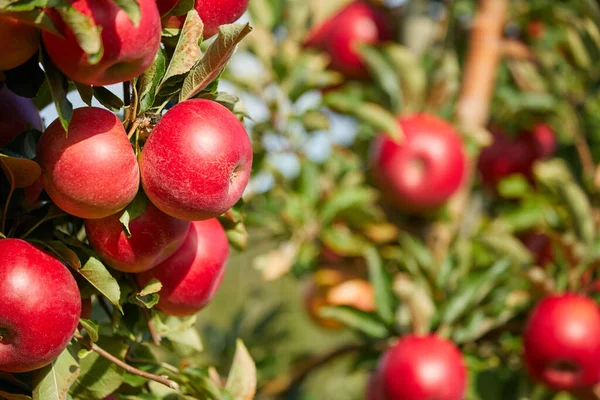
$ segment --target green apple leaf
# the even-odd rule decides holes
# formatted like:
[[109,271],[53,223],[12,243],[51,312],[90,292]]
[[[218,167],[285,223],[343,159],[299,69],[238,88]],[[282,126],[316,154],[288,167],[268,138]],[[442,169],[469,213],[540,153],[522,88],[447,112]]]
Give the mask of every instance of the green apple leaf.
[[74,82],[76,88],[80,96],[82,101],[89,107],[93,106],[92,105],[92,101],[94,92],[93,86],[84,84],[78,82]]
[[189,11],[193,9],[195,4],[195,0],[179,0],[173,9],[172,9],[164,15],[167,16],[178,16],[187,14]]
[[58,358],[48,365],[39,370],[35,373],[33,395],[33,400],[67,400],[69,389],[78,377],[80,372],[80,368],[75,358],[71,353],[69,347],[60,354]]
[[134,220],[140,216],[146,211],[148,204],[148,198],[141,189],[134,199],[126,208],[120,218],[120,222],[122,223],[124,231],[125,231],[128,237],[131,237],[131,233],[129,227],[130,222]]
[[[21,11],[15,10],[15,12],[0,12],[4,16],[16,19],[26,24],[31,25],[59,36],[61,36],[52,20],[44,10],[38,9],[32,9],[29,11]],[[46,0],[38,2],[41,3],[45,3]],[[27,3],[29,7],[32,3]]]
[[166,71],[166,58],[164,50],[161,48],[158,52],[151,66],[138,78],[137,85],[140,101],[140,113],[143,113],[150,109],[154,104],[158,87]]
[[92,342],[97,342],[99,338],[99,327],[98,323],[92,320],[86,319],[81,318],[79,324],[84,328]]
[[256,392],[257,382],[256,367],[254,362],[247,349],[241,340],[236,340],[236,349],[233,361],[226,384],[225,389],[232,395],[234,400],[250,400],[254,399]]
[[141,19],[141,9],[139,4],[137,0],[113,0],[118,6],[126,12],[130,20],[131,20],[135,27],[138,27]]
[[88,56],[88,62],[91,64],[96,64],[102,59],[103,53],[103,47],[101,35],[101,27],[95,25],[93,19],[88,16],[81,13],[70,5],[62,5],[55,8],[65,23],[71,30],[75,36],[79,45],[85,52]]
[[11,157],[0,153],[0,166],[13,188],[22,188],[32,185],[41,175],[41,167],[34,161],[25,158]]
[[371,72],[372,77],[382,91],[386,94],[391,110],[395,113],[399,113],[403,100],[403,96],[402,89],[396,75],[393,65],[388,61],[383,53],[375,47],[365,45],[360,47],[360,53],[368,68]]
[[0,398],[8,400],[32,400],[31,396],[26,395],[22,394],[15,394],[6,392],[2,390],[0,390]]
[[364,252],[364,257],[367,264],[369,279],[374,288],[377,313],[386,323],[391,324],[394,319],[394,297],[391,289],[391,285],[388,277],[383,267],[380,255],[374,247],[367,247]]
[[389,333],[387,328],[376,316],[354,308],[346,306],[338,306],[336,307],[325,307],[319,311],[319,315],[323,318],[332,319],[340,322],[350,328],[363,333],[371,338],[380,339],[388,337]]
[[33,0],[27,1],[5,0],[0,0],[0,12],[4,13],[6,11],[30,11],[34,10],[39,7],[44,7],[48,4],[48,0]]
[[72,117],[73,107],[69,100],[67,98],[67,94],[69,90],[68,79],[53,63],[45,51],[46,50],[42,50],[42,63],[46,73],[47,81],[49,85],[52,98],[55,104],[60,121],[67,135],[68,133],[68,128]]
[[123,313],[123,311],[119,303],[121,292],[118,283],[101,261],[94,257],[90,257],[83,267],[76,271],[80,274],[114,305],[118,309]]
[[129,297],[128,301],[133,304],[150,309],[156,305],[159,301],[159,297],[158,293],[162,288],[161,282],[155,279],[151,279],[148,283],[139,293],[134,293]]
[[107,89],[105,87],[95,86],[93,90],[94,99],[95,98],[104,106],[114,112],[118,112],[124,105],[123,100]]

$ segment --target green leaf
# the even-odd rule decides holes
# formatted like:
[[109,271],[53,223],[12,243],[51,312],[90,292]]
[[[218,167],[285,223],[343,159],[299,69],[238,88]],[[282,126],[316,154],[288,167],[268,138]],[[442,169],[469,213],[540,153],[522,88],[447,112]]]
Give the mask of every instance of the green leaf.
[[99,338],[99,327],[98,323],[92,320],[85,319],[81,318],[79,323],[81,324],[81,325],[85,330],[90,338],[92,342],[97,342]]
[[83,267],[77,270],[81,275],[117,308],[123,313],[123,311],[119,303],[121,293],[120,288],[116,280],[112,276],[102,262],[94,257],[90,257]]
[[101,27],[96,26],[92,18],[79,12],[69,4],[60,6],[55,8],[65,23],[71,30],[76,38],[79,45],[85,52],[88,56],[88,62],[91,64],[96,64],[102,59],[103,53],[103,47],[101,35]]
[[320,238],[327,247],[339,254],[345,256],[359,256],[363,255],[364,248],[369,245],[366,239],[344,226],[338,225],[333,225],[324,229],[321,233]]
[[337,307],[325,307],[321,309],[319,313],[321,317],[336,320],[348,327],[363,333],[371,338],[380,339],[388,338],[389,333],[387,328],[384,324],[371,314],[346,306],[339,306]]
[[376,201],[378,194],[374,189],[366,187],[348,187],[346,188],[341,188],[332,195],[324,204],[320,214],[321,220],[324,225],[330,223],[339,213],[352,208],[361,208]]
[[138,79],[137,86],[140,99],[140,113],[143,113],[150,109],[154,104],[157,89],[166,71],[166,58],[164,50],[160,48],[152,64]]
[[131,233],[129,227],[130,222],[141,216],[146,210],[148,205],[148,198],[141,189],[132,202],[128,205],[123,213],[119,219],[122,224],[125,231],[128,237],[131,237]]
[[375,247],[367,247],[364,252],[364,256],[367,264],[369,279],[374,288],[377,311],[382,320],[389,324],[393,323],[394,317],[394,299],[389,280],[383,267],[381,258]]
[[126,12],[129,18],[136,28],[138,27],[141,19],[141,10],[137,0],[113,0],[118,6]]
[[[181,331],[176,331],[166,334],[164,337],[170,340],[174,348],[180,355],[185,356],[191,355],[194,353],[198,353],[204,351],[202,340],[196,327],[191,327]],[[193,350],[190,353],[189,349]]]
[[123,100],[121,99],[109,90],[103,87],[93,87],[93,93],[94,97],[104,106],[114,112],[118,112],[124,105]]
[[232,395],[234,400],[250,400],[254,399],[256,392],[257,379],[255,363],[249,353],[242,341],[238,339],[236,342],[236,350],[232,366],[230,370],[225,389]]
[[42,52],[42,62],[49,86],[53,101],[54,101],[61,124],[68,135],[68,128],[72,117],[73,107],[69,100],[67,99],[68,87],[68,79],[53,63],[45,51],[44,49]]
[[397,79],[399,79],[403,96],[403,112],[407,109],[416,111],[421,109],[425,98],[427,86],[427,76],[425,71],[419,63],[419,58],[414,52],[407,48],[396,44],[384,45],[384,52],[391,63],[395,68]]
[[520,265],[532,263],[532,256],[530,251],[526,248],[524,244],[513,236],[499,232],[491,232],[483,234],[480,240],[487,247],[496,252],[498,256],[508,258],[513,262]]
[[139,293],[135,293],[130,296],[129,302],[149,309],[153,308],[159,301],[159,295],[157,294],[162,288],[161,282],[155,279],[151,279],[148,283]]
[[79,83],[80,82],[75,82],[75,86],[82,100],[88,107],[92,107],[92,102],[94,91],[93,87],[91,85],[87,85]]
[[6,156],[6,155],[0,153],[0,167],[8,179],[9,182],[13,188],[22,188],[32,185],[41,175],[41,167],[34,161],[24,158]]
[[232,55],[238,43],[253,30],[249,24],[231,24],[221,26],[219,30],[219,34],[196,66],[192,69],[185,79],[179,97],[179,101],[185,101],[195,96],[203,90],[214,80],[218,77]]
[[80,368],[75,358],[67,348],[60,354],[58,358],[48,365],[39,370],[35,373],[33,395],[33,400],[67,400],[69,389],[78,377],[80,373]]
[[10,393],[0,390],[0,398],[8,400],[32,400],[31,396],[26,395],[22,394],[16,394]]
[[384,92],[387,96],[391,111],[395,113],[399,113],[402,100],[402,90],[392,65],[387,60],[383,54],[375,47],[365,45],[360,47],[360,53],[370,71],[373,78],[377,84]]
[[558,185],[559,194],[567,206],[570,217],[575,231],[580,240],[589,245],[593,242],[595,235],[595,229],[592,208],[588,198],[583,190],[576,184],[572,182],[567,183],[562,185]]

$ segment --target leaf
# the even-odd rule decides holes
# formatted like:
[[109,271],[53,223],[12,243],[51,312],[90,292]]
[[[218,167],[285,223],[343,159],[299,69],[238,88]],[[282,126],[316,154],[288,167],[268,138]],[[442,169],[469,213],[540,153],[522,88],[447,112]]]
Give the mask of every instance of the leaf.
[[114,112],[118,112],[124,105],[123,100],[121,99],[109,90],[103,87],[94,87],[93,90],[94,97],[104,106]]
[[93,19],[88,16],[81,13],[70,5],[62,5],[55,8],[65,23],[71,30],[76,38],[79,45],[85,52],[88,56],[88,62],[91,64],[96,64],[102,59],[103,53],[103,47],[101,35],[101,27],[95,25]]
[[588,198],[583,190],[576,184],[572,182],[570,182],[558,186],[560,196],[567,206],[570,217],[576,233],[580,240],[589,245],[593,242],[595,235],[595,229],[592,209]]
[[160,85],[161,88],[170,78],[187,73],[194,67],[202,55],[199,43],[201,40],[204,26],[196,10],[192,9],[188,13],[179,38],[176,48]]
[[230,370],[225,389],[232,395],[234,400],[253,400],[256,393],[257,377],[255,364],[247,349],[241,340],[236,340],[236,350],[232,366]]
[[[56,35],[61,36],[52,20],[44,10],[36,9],[32,9],[28,11],[2,12],[2,15],[5,16],[16,19],[29,25],[35,26],[41,29]],[[43,0],[38,3],[45,3],[45,1]]]
[[119,303],[121,293],[120,288],[116,280],[112,276],[102,262],[94,257],[90,257],[83,267],[77,270],[81,275],[116,307],[123,313],[123,311]]
[[130,296],[129,301],[130,303],[138,305],[150,309],[158,303],[159,299],[159,295],[157,294],[162,288],[161,282],[155,279],[151,279],[148,283],[139,293],[135,293]]
[[140,113],[143,113],[150,109],[154,104],[157,89],[166,71],[166,57],[163,49],[160,48],[152,64],[138,79],[137,86],[140,99]]
[[383,54],[375,47],[365,45],[360,47],[360,53],[367,66],[372,73],[371,75],[377,84],[384,92],[387,96],[391,111],[395,113],[399,113],[402,100],[402,90],[392,65],[388,62]]
[[391,286],[389,280],[383,267],[381,258],[377,251],[374,247],[367,247],[364,251],[364,257],[367,264],[369,279],[374,289],[377,312],[384,322],[391,324],[394,319],[394,305],[393,294],[391,290]]
[[90,338],[91,342],[97,342],[99,338],[99,326],[97,322],[90,320],[81,318],[79,323],[81,324],[81,325],[85,330]]
[[185,79],[179,97],[179,101],[185,101],[195,96],[207,87],[213,80],[217,78],[229,60],[239,42],[253,30],[249,24],[230,24],[228,25],[222,25],[219,29],[219,35],[209,47],[204,55],[197,65],[192,69]]
[[139,26],[141,18],[141,10],[137,0],[113,0],[120,8],[124,10],[135,27]]
[[22,394],[16,394],[10,393],[0,390],[0,398],[7,400],[29,400],[33,399],[30,396]]
[[11,185],[16,188],[24,188],[33,184],[41,175],[41,167],[34,161],[24,158],[11,157],[0,153],[0,167],[3,171],[8,179]]
[[78,377],[80,372],[80,368],[76,360],[67,347],[59,356],[59,357],[50,364],[37,371],[34,378],[33,400],[66,400],[69,389]]
[[324,318],[333,319],[342,323],[348,327],[361,332],[370,337],[377,339],[383,339],[388,337],[389,333],[387,327],[380,321],[371,314],[346,306],[340,306],[336,307],[325,307],[320,310],[319,315]]
[[326,246],[337,253],[343,256],[359,256],[363,255],[365,247],[369,245],[367,240],[362,237],[345,226],[339,225],[333,225],[326,228],[321,232],[321,239]]
[[148,198],[141,189],[134,199],[126,208],[119,220],[122,224],[125,231],[127,235],[127,237],[131,237],[131,233],[129,227],[130,222],[134,220],[140,216],[146,211],[148,204]]
[[417,111],[421,109],[425,98],[427,86],[427,76],[425,70],[420,66],[418,56],[408,48],[395,44],[384,45],[384,51],[387,57],[394,67],[396,71],[396,75],[399,80],[403,94],[403,110],[408,109]]
[[182,331],[177,331],[166,334],[164,337],[168,338],[175,349],[177,351],[183,355],[190,355],[190,352],[186,349],[192,349],[192,353],[195,352],[202,352],[204,349],[203,344],[198,331],[196,327],[191,327]]
[[49,85],[51,94],[56,107],[59,118],[64,130],[68,133],[68,128],[72,117],[73,107],[69,100],[67,99],[68,87],[68,79],[53,63],[44,49],[42,52],[42,62],[46,75],[47,81]]
[[368,204],[373,204],[377,198],[377,192],[371,188],[365,187],[350,187],[346,188],[341,188],[333,194],[331,198],[325,202],[321,211],[320,215],[322,223],[325,225],[329,223],[341,212],[355,207],[360,208],[364,207]]
[[82,100],[88,107],[92,107],[92,102],[94,91],[93,87],[89,85],[87,85],[77,82],[75,82],[75,86]]

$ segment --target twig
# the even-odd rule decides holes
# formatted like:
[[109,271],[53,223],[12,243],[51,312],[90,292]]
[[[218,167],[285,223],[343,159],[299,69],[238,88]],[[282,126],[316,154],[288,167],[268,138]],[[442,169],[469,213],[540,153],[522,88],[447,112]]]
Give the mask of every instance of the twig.
[[583,172],[585,177],[591,179],[595,178],[596,172],[595,173],[596,168],[590,149],[588,145],[584,136],[578,133],[575,137],[575,146],[582,166]]
[[[157,332],[151,317],[149,310],[144,307],[140,307],[144,318],[146,322],[152,341],[156,346],[160,345],[162,340],[161,336]],[[136,280],[132,275],[128,275],[129,281],[133,288],[135,292],[139,292],[140,288]]]
[[141,122],[139,119],[136,119],[133,124],[128,134],[128,138],[130,141],[132,137],[134,133],[135,133]]
[[97,354],[123,369],[127,372],[164,385],[174,390],[179,391],[179,384],[169,379],[165,376],[160,376],[140,370],[128,364],[114,356],[96,344],[84,338],[79,332],[75,332],[74,338],[89,350],[96,352]]

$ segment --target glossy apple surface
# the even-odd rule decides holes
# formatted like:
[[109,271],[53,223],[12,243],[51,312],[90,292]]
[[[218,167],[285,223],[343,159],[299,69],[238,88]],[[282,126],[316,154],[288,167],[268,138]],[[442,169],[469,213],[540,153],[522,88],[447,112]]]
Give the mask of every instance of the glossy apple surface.
[[24,24],[13,18],[4,17],[0,17],[0,71],[9,70],[15,68],[24,63],[34,55],[39,49],[40,34],[37,28]]
[[38,142],[37,151],[38,160],[43,170],[42,179],[45,189],[55,204],[67,213],[86,219],[98,219],[114,214],[121,210],[133,200],[139,188],[139,170],[135,155],[120,120],[112,113],[101,108],[87,107],[74,110],[68,136],[58,119],[47,128]]
[[[15,94],[6,87],[0,87],[0,147],[10,143],[19,134],[30,129],[36,129],[43,132],[42,122],[38,111],[33,102],[29,99],[21,97]],[[3,23],[0,20],[0,25]]]
[[141,18],[137,28],[131,21],[124,10],[111,0],[68,0],[74,9],[91,18],[97,26],[102,26],[101,35],[103,47],[103,55],[99,62],[94,64],[88,60],[88,56],[79,45],[73,32],[62,20],[56,12],[51,12],[50,15],[65,39],[44,30],[42,35],[45,46],[49,56],[59,69],[74,81],[95,86],[103,86],[130,80],[142,74],[152,63],[160,45],[161,35],[161,22],[155,0],[138,0],[141,10]]
[[372,149],[371,164],[373,178],[388,199],[405,212],[418,213],[432,210],[444,204],[458,189],[465,175],[467,161],[461,138],[449,123],[431,115],[422,114],[404,117],[399,120],[405,137],[403,141],[398,142],[383,134],[377,138]]
[[143,149],[140,161],[141,174],[143,187],[150,200],[161,210],[172,217],[187,220],[203,220],[216,217],[231,208],[241,197],[248,183],[252,165],[252,150],[249,138],[242,124],[227,108],[213,101],[198,99],[179,103],[167,112],[155,127]]
[[91,245],[106,264],[114,269],[124,272],[133,273],[142,272],[154,267],[172,255],[182,244],[190,227],[190,223],[166,215],[149,202],[144,213],[129,223],[130,237],[126,234],[120,221],[122,212],[105,218],[85,221],[85,227],[88,239]]
[[600,307],[590,298],[575,294],[565,294],[548,297],[539,303],[530,316],[524,333],[523,342],[525,363],[531,375],[537,380],[556,390],[575,390],[588,388],[600,382]]
[[9,372],[25,372],[40,368],[52,362],[67,346],[77,326],[81,311],[81,298],[75,280],[65,266],[55,259],[24,241],[16,239],[0,239],[0,371]]
[[162,284],[162,288],[159,294],[160,298],[157,308],[166,314],[180,317],[193,315],[206,306],[213,298],[221,283],[224,274],[229,253],[229,247],[227,237],[223,228],[217,219],[211,219],[206,221],[192,222],[190,228],[182,246],[169,258],[151,270],[138,274],[137,279],[142,288],[152,279],[156,277]]
[[[462,355],[459,350],[453,343],[433,335],[420,337],[414,336],[403,337],[396,345],[385,352],[380,361],[376,374],[380,374],[378,380],[383,389],[378,392],[384,395],[379,400],[427,400],[431,399],[442,400],[464,400],[467,381],[467,371]],[[372,392],[377,393],[374,387]]]

